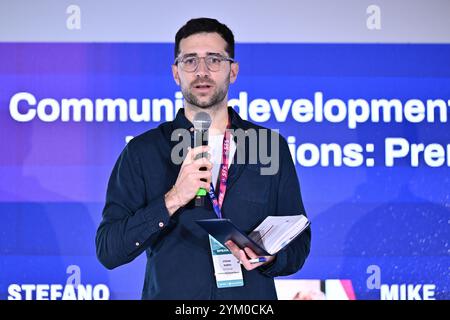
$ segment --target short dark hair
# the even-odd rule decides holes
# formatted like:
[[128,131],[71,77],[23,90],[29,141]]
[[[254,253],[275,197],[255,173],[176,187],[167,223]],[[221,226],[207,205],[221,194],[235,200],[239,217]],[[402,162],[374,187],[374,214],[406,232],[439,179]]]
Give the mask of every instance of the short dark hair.
[[234,58],[234,36],[232,32],[226,25],[219,22],[218,20],[210,18],[196,18],[188,21],[185,25],[180,28],[176,34],[175,39],[175,59],[179,53],[179,46],[181,40],[190,36],[194,34],[206,32],[207,33],[217,33],[224,39],[227,44],[225,49],[231,58]]

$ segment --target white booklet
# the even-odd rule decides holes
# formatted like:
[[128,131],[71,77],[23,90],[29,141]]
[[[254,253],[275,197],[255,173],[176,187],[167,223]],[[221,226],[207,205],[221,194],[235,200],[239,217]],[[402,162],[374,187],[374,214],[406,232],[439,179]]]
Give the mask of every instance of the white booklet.
[[303,215],[294,215],[292,216],[269,216],[255,229],[249,234],[250,238],[272,255],[276,253],[282,249],[298,235],[306,229],[309,224],[309,220]]

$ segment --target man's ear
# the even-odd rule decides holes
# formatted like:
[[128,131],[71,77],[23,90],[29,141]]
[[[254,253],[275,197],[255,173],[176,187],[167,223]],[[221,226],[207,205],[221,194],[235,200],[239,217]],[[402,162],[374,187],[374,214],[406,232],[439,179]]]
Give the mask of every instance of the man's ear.
[[239,70],[239,64],[236,62],[232,63],[231,62],[230,79],[230,83],[234,83],[236,81]]
[[178,70],[178,66],[174,64],[173,66],[172,64],[172,71],[173,77],[174,79],[178,86],[179,84],[180,86],[180,82]]

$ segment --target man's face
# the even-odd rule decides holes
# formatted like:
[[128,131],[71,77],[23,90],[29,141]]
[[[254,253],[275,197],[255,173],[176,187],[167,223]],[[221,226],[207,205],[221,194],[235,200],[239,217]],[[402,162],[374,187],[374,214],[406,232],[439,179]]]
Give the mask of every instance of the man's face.
[[[226,99],[230,82],[233,83],[236,79],[238,71],[238,67],[237,63],[231,63],[228,61],[221,61],[219,71],[212,71],[207,68],[205,59],[200,59],[199,64],[196,70],[192,72],[187,72],[180,67],[180,64],[172,66],[173,75],[176,82],[181,88],[184,97],[189,104],[205,109],[218,105]],[[180,50],[179,57],[193,56],[202,57],[217,55],[228,57],[226,50],[226,42],[218,33],[198,33],[181,40],[179,46]]]

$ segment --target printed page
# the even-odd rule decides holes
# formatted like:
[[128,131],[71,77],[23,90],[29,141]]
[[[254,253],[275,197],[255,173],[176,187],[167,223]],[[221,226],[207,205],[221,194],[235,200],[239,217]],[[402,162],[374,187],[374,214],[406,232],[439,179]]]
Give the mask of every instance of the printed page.
[[269,216],[248,236],[271,254],[273,254],[279,251],[305,229],[308,224],[308,219],[303,215],[296,215],[292,216]]

